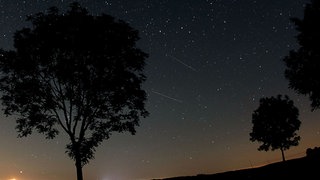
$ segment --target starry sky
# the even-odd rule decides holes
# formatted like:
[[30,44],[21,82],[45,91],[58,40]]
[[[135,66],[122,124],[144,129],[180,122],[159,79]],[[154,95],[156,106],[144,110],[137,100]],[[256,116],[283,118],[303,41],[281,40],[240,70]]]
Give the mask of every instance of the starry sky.
[[[148,79],[143,86],[148,95],[146,107],[150,113],[149,117],[142,119],[136,135],[132,136],[128,133],[116,134],[99,146],[93,160],[83,168],[85,180],[149,180],[155,178],[215,173],[258,166],[281,160],[281,151],[257,151],[259,144],[251,142],[248,137],[252,127],[251,118],[252,112],[259,106],[259,98],[287,94],[299,109],[302,124],[298,133],[301,137],[299,146],[290,148],[285,154],[287,159],[304,156],[306,148],[319,146],[320,141],[320,110],[311,111],[310,102],[307,97],[296,94],[288,88],[288,82],[284,77],[284,64],[282,59],[289,51],[298,47],[295,37],[297,33],[294,25],[289,21],[291,17],[302,17],[305,4],[310,1],[307,0],[155,0],[79,0],[80,4],[85,7],[92,15],[108,14],[125,21],[138,30],[141,38],[138,42],[137,46],[150,55],[144,72]],[[68,141],[63,133],[53,140],[46,140],[42,135],[34,134],[26,138],[18,138],[15,129],[15,121],[10,117],[5,117],[1,112],[0,117],[0,180],[65,180],[76,179],[74,162],[65,154],[65,145]],[[25,21],[26,15],[42,12],[52,6],[57,6],[61,11],[65,11],[72,0],[0,0],[0,48],[7,50],[13,49],[13,32],[31,24]]]

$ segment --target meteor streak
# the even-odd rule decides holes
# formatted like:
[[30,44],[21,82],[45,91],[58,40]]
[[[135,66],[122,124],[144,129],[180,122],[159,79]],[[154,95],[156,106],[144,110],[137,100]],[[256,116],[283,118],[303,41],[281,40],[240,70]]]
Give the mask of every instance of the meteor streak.
[[150,91],[156,94],[171,100],[175,101],[179,103],[182,103],[184,101],[171,97],[156,91],[152,90]]
[[193,71],[197,72],[197,70],[191,66],[185,63],[181,60],[173,56],[169,55],[166,56],[168,56],[174,60],[178,62],[188,68],[192,70]]

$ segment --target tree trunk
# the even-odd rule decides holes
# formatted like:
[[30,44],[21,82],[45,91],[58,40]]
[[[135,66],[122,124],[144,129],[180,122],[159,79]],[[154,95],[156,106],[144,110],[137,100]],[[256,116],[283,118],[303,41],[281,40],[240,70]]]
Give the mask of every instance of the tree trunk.
[[79,155],[75,155],[78,156],[74,159],[76,159],[76,163],[75,163],[77,175],[77,180],[83,180],[82,167],[81,161],[81,157]]
[[282,161],[285,162],[284,150],[281,148],[280,148],[282,156]]

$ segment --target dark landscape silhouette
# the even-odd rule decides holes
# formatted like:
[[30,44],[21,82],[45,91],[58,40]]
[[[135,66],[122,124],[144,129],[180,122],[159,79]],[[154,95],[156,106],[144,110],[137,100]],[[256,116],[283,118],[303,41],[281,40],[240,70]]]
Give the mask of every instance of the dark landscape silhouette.
[[306,151],[306,156],[302,157],[279,162],[277,162],[266,165],[260,167],[243,169],[239,170],[229,171],[213,174],[201,174],[193,176],[185,176],[165,178],[161,180],[216,180],[235,179],[260,180],[283,179],[318,179],[320,172],[320,147],[316,147],[314,148],[308,148]]

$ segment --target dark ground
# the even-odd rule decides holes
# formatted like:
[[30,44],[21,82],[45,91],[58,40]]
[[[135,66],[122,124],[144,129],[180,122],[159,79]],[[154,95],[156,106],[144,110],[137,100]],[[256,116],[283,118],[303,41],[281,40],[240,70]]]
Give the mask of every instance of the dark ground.
[[291,180],[300,179],[304,180],[308,179],[320,179],[320,148],[316,148],[312,149],[309,148],[306,153],[307,154],[305,157],[288,160],[284,162],[278,162],[266,165],[261,167],[231,171],[223,172],[224,173],[208,174],[198,175],[194,176],[176,177],[161,179],[164,180],[222,180],[231,179],[235,180],[239,179],[252,180],[272,180],[279,179],[286,180],[293,179]]

